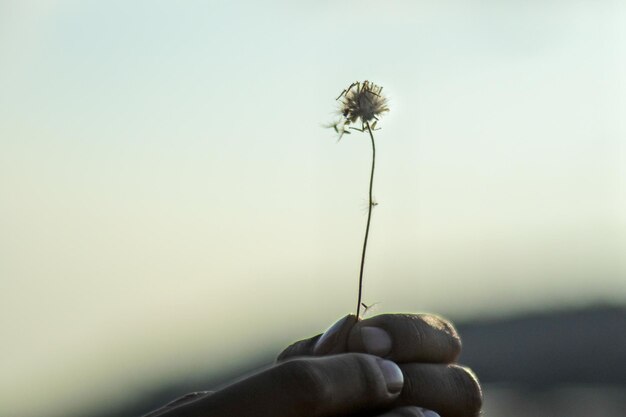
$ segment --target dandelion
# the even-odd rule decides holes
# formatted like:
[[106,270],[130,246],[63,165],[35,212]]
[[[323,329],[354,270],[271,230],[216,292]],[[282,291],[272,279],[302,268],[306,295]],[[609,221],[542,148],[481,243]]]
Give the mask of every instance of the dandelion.
[[[366,80],[363,82],[353,82],[347,89],[343,90],[336,100],[340,101],[340,109],[341,119],[331,125],[339,135],[339,140],[345,134],[350,134],[350,129],[356,130],[362,132],[366,131],[368,126],[373,130],[377,130],[376,126],[381,115],[389,110],[387,106],[387,100],[382,94],[382,88]],[[360,128],[349,126],[360,122]]]
[[[336,122],[330,125],[338,134],[340,139],[346,134],[351,134],[350,130],[355,130],[361,132],[368,132],[371,140],[372,148],[372,161],[369,185],[369,193],[368,214],[362,250],[358,285],[357,318],[361,317],[360,312],[362,305],[366,311],[370,308],[362,303],[363,274],[372,210],[378,204],[373,197],[373,183],[376,151],[373,133],[381,115],[389,111],[387,100],[382,94],[382,88],[366,80],[362,82],[354,82],[339,95],[336,100],[340,102],[340,110],[341,118]],[[354,124],[360,124],[360,127],[350,126]]]

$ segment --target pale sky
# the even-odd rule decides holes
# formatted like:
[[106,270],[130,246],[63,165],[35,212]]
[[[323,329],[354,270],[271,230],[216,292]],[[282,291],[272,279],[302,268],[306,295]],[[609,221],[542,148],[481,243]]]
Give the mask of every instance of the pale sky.
[[334,119],[335,97],[352,81],[368,79],[383,86],[392,108],[377,133],[376,201],[365,273],[365,302],[380,302],[378,311],[431,311],[459,319],[605,301],[626,303],[626,82],[626,6],[620,1],[292,1],[6,1],[0,2],[0,398],[0,416],[53,416],[146,392],[157,383],[220,370],[244,361],[258,350],[274,351],[297,338],[314,334],[354,308],[361,246],[366,218],[370,150],[368,137],[356,133],[337,142],[333,132],[320,126]]

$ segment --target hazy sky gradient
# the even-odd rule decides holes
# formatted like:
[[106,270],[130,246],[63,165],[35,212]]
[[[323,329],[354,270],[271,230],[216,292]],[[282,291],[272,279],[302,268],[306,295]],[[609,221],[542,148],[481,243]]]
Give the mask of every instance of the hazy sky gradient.
[[[365,275],[365,302],[381,302],[379,311],[429,310],[459,318],[606,300],[626,303],[626,82],[626,8],[621,1],[285,1],[50,1],[0,2],[0,330],[0,415],[8,417],[41,416],[43,411],[77,409],[90,402],[121,398],[160,380],[229,367],[259,349],[277,349],[294,338],[314,333],[354,308],[361,242],[366,216],[370,150],[368,137],[354,133],[337,144],[333,132],[320,127],[334,118],[335,96],[352,81],[368,79],[384,86],[392,109],[376,133],[378,154],[374,193],[379,204],[375,209]],[[23,397],[37,391],[38,401]]]

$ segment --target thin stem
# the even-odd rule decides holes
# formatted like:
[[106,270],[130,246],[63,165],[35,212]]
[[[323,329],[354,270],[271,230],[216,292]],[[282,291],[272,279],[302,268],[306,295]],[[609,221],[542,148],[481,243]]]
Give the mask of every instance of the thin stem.
[[365,125],[370,136],[372,147],[372,162],[369,186],[369,198],[368,215],[366,228],[361,258],[358,289],[357,314],[356,313],[357,320],[360,316],[361,303],[362,297],[363,277],[365,258],[372,212],[373,206],[373,182],[375,166],[375,158],[376,152],[374,138],[368,121]]

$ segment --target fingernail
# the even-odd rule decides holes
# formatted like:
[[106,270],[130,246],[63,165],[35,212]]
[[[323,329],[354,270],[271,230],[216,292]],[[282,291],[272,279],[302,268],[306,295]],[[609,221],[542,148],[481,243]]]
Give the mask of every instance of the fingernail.
[[355,315],[347,315],[335,323],[325,331],[315,344],[314,353],[316,355],[324,355],[329,353],[338,347],[337,344],[340,342],[339,337],[341,334],[355,323]]
[[381,370],[386,383],[388,392],[392,394],[397,394],[401,392],[403,386],[404,380],[402,372],[398,366],[394,362],[387,360],[382,359],[378,359],[378,364]]
[[362,327],[360,330],[361,337],[364,348],[367,353],[381,357],[385,357],[390,353],[392,346],[392,341],[390,335],[383,329],[376,327]]
[[421,409],[422,413],[424,416],[425,417],[440,417],[440,415],[434,411],[428,409],[422,408]]

